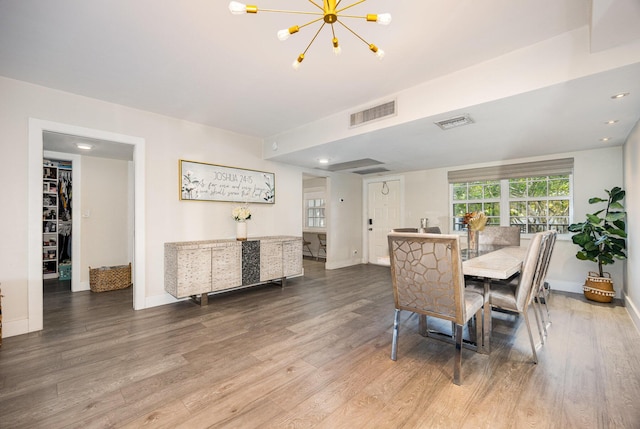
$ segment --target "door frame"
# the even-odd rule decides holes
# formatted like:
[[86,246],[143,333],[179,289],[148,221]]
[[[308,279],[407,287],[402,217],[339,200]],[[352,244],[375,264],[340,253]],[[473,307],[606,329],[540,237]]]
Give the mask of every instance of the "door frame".
[[363,180],[363,194],[362,198],[363,204],[363,215],[362,222],[363,228],[362,232],[363,236],[363,242],[362,246],[363,252],[363,259],[364,263],[369,263],[369,242],[368,225],[369,213],[368,188],[370,184],[394,181],[399,181],[400,203],[400,218],[404,220],[405,214],[405,183],[404,176],[387,176],[383,177],[375,177]]
[[43,135],[45,131],[67,134],[118,143],[130,144],[134,146],[133,157],[134,181],[134,231],[133,284],[133,308],[137,310],[145,308],[146,287],[145,274],[146,259],[145,250],[145,229],[144,225],[145,213],[145,138],[138,137],[33,118],[29,118],[28,186],[28,310],[27,332],[43,330],[43,298],[41,216],[42,206],[42,185]]

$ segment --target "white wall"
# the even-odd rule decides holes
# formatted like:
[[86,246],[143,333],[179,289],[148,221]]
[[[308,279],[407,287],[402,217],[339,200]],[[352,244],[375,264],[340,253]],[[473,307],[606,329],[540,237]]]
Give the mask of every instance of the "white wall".
[[[574,157],[574,221],[582,221],[587,213],[595,211],[593,206],[588,204],[588,198],[596,196],[606,197],[604,190],[623,185],[623,152],[621,146],[595,150],[558,154],[551,157],[541,157],[513,160],[500,163],[467,165],[413,172],[404,174],[405,192],[405,210],[404,227],[418,227],[420,218],[425,217],[429,218],[429,226],[439,226],[443,232],[451,231],[451,220],[449,212],[449,187],[446,174],[450,170],[481,167],[485,166],[570,157]],[[582,286],[588,271],[597,269],[597,264],[590,262],[580,261],[574,256],[578,249],[570,240],[570,234],[558,238],[550,266],[548,276],[553,289],[582,293]],[[624,261],[606,267],[606,271],[610,272],[616,286],[616,296],[620,298],[623,285]]]
[[333,269],[357,264],[362,262],[363,225],[362,220],[362,194],[363,190],[362,179],[359,175],[345,173],[332,173],[327,180],[328,205],[327,252],[328,258],[326,264],[326,269]]
[[624,290],[625,305],[636,326],[640,331],[640,226],[637,222],[640,217],[640,172],[638,167],[640,163],[640,122],[637,122],[624,147],[624,187],[626,191],[625,205],[627,210],[628,256],[626,267],[626,282]]
[[83,156],[82,161],[82,171],[81,222],[81,247],[82,251],[81,266],[81,282],[87,290],[89,286],[89,267],[94,268],[105,266],[124,265],[132,262],[129,258],[129,225],[128,206],[129,202],[128,189],[129,161]]
[[145,284],[134,286],[144,288],[145,307],[171,301],[163,287],[163,247],[165,242],[235,237],[235,225],[230,214],[235,204],[178,200],[178,159],[185,159],[273,172],[276,176],[276,204],[252,204],[253,217],[249,224],[249,235],[301,235],[302,175],[300,169],[262,160],[261,141],[255,138],[55,90],[0,77],[0,156],[7,161],[0,171],[0,178],[6,185],[4,191],[7,209],[2,211],[2,222],[5,227],[5,237],[0,248],[0,258],[3,268],[0,274],[3,298],[3,336],[22,334],[29,318],[27,253],[29,236],[27,183],[30,176],[41,174],[41,167],[29,166],[29,118],[55,122],[142,138],[145,143],[145,242],[135,244],[143,247],[146,255]]
[[[308,148],[423,118],[450,112],[557,84],[635,63],[640,60],[640,40],[596,53],[589,50],[590,30],[588,25],[478,64],[423,83],[377,100],[367,100],[366,104],[359,106],[350,106],[348,110],[338,112],[314,122],[278,134],[265,139],[263,144],[266,158],[275,158],[304,148]],[[363,127],[350,128],[345,126],[351,112],[366,108],[379,102],[385,102],[394,97],[400,107],[397,115],[378,122],[372,122]],[[269,148],[274,141],[278,141],[278,152],[273,151]]]

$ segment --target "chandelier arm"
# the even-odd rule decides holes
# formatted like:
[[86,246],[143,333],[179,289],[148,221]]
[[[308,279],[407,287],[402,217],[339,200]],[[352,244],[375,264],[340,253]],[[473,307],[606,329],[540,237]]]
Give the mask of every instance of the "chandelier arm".
[[311,0],[307,0],[321,10],[323,10],[323,7],[318,4],[315,1]]
[[306,23],[298,26],[299,29],[303,28],[317,22],[323,20],[323,17],[321,17]]
[[319,34],[321,30],[322,30],[326,23],[323,22],[323,23],[319,28],[318,30],[309,43],[306,48],[303,52],[303,55],[306,54],[306,53],[315,40]]
[[258,12],[272,12],[285,13],[296,14],[313,15],[317,15],[324,16],[324,14],[323,13],[313,12],[295,11],[289,10],[266,9],[259,9]]
[[368,42],[362,37],[349,27],[339,20],[336,21],[339,23],[350,32],[367,45],[370,46],[370,43]]
[[[355,6],[362,3],[366,1],[367,0],[361,0],[354,2],[354,3],[344,7],[344,8],[337,10],[336,9],[336,14],[338,14],[345,10]],[[337,2],[339,3],[335,6],[337,7],[340,2]]]
[[342,14],[341,13],[340,18],[350,18],[367,19],[367,17],[366,15],[362,16],[352,15],[346,15]]

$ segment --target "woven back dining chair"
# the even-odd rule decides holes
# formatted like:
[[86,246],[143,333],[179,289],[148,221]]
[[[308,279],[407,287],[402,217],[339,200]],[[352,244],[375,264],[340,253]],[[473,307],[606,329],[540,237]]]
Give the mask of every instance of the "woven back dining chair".
[[463,327],[475,314],[476,318],[476,341],[481,341],[481,323],[484,298],[480,294],[465,291],[465,283],[462,268],[459,239],[456,235],[403,233],[390,233],[388,237],[392,282],[395,306],[391,359],[395,361],[397,356],[400,316],[402,309],[423,316],[430,316],[453,322],[454,326],[455,352],[453,375],[453,382],[458,385],[462,383],[461,366]]

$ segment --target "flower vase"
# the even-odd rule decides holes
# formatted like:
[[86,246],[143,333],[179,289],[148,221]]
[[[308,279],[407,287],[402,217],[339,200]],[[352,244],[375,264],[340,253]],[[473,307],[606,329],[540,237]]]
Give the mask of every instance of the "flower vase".
[[467,243],[468,251],[473,252],[478,252],[479,246],[479,231],[468,228],[467,231]]
[[247,240],[247,223],[244,221],[237,221],[236,224],[236,237],[238,241],[243,241]]

